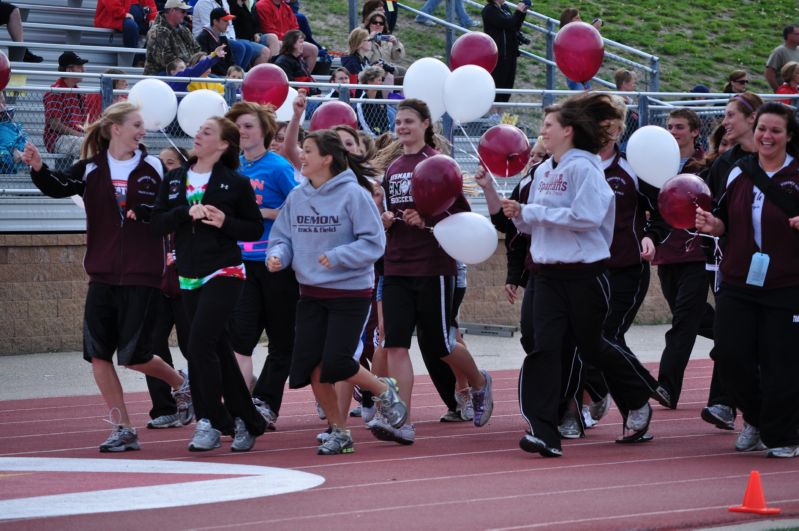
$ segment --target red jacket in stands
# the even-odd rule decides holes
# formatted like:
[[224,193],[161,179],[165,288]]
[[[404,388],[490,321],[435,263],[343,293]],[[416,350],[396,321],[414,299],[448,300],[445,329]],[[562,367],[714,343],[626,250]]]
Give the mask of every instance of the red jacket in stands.
[[260,25],[261,32],[266,34],[271,33],[276,35],[281,42],[285,34],[290,30],[295,29],[299,29],[298,21],[289,4],[281,0],[276,5],[274,0],[259,0],[256,5],[256,9]]
[[155,20],[158,10],[153,0],[99,0],[97,4],[94,21],[94,26],[100,28],[107,28],[122,32],[123,21],[130,8],[131,5],[139,4],[144,8],[149,8],[149,13],[147,17],[148,22]]

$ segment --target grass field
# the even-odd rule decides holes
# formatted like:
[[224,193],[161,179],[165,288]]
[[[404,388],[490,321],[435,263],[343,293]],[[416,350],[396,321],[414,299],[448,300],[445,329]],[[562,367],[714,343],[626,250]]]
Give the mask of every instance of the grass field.
[[[668,91],[686,91],[698,83],[706,84],[713,90],[721,91],[729,71],[738,68],[747,69],[754,83],[750,86],[756,91],[767,91],[767,85],[762,75],[765,62],[770,51],[782,42],[782,29],[785,24],[799,23],[799,9],[796,0],[653,0],[587,0],[565,1],[557,0],[544,3],[535,2],[532,9],[557,19],[562,8],[574,6],[581,10],[584,20],[600,16],[606,23],[601,33],[606,37],[661,57],[661,89]],[[344,0],[304,0],[302,7],[310,19],[317,39],[332,50],[346,51],[348,2]],[[444,58],[444,29],[426,28],[413,22],[412,13],[401,11],[395,33],[406,46],[409,64],[415,59],[428,56]],[[517,88],[542,88],[544,84],[544,65],[525,58],[519,61],[520,70],[517,77]],[[541,35],[528,29],[526,33],[534,40],[526,49],[543,56],[545,41]],[[601,72],[608,79],[619,65],[607,61]],[[478,8],[468,7],[473,18],[480,19]],[[444,17],[443,1],[435,15]],[[423,2],[408,0],[409,5],[418,7]],[[565,89],[565,83],[560,75],[561,86]]]

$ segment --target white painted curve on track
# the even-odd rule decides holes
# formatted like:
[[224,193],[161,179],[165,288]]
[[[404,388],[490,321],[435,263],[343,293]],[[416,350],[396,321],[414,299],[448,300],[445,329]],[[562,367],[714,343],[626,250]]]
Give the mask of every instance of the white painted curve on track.
[[0,520],[24,519],[166,508],[251,499],[311,489],[324,483],[324,477],[306,472],[272,467],[204,462],[186,462],[153,460],[55,458],[0,458],[0,472],[33,472],[128,473],[191,475],[233,475],[238,477],[132,487],[0,500]]

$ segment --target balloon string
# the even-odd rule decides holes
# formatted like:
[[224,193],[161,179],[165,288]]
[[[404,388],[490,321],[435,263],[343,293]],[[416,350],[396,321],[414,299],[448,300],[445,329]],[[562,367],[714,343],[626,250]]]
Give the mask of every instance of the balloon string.
[[502,199],[505,199],[505,189],[500,186],[495,177],[488,167],[485,163],[480,156],[479,152],[469,136],[461,124],[458,122],[457,124],[464,136],[467,140],[474,152],[477,156],[477,158],[491,177],[494,184],[495,188],[500,195]]
[[162,128],[160,131],[164,136],[170,144],[181,157],[186,163],[188,160],[181,150],[172,140]]

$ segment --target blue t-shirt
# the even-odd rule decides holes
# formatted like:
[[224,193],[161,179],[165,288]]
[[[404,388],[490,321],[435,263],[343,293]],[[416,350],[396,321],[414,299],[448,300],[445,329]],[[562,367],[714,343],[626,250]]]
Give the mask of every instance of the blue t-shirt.
[[[240,161],[239,173],[249,178],[255,193],[256,201],[259,208],[281,208],[290,192],[297,186],[294,176],[294,168],[286,159],[275,153],[269,151],[256,161],[247,161],[242,154]],[[239,242],[243,260],[265,262],[269,235],[273,223],[272,219],[263,219],[264,231],[260,239],[254,242]]]

